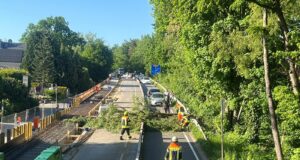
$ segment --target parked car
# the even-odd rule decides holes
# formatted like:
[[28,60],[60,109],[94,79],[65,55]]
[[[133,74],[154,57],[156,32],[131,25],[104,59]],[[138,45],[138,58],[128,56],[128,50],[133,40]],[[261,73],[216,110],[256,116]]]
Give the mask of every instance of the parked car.
[[147,96],[150,97],[153,93],[160,92],[160,90],[156,88],[150,88],[147,93]]
[[158,106],[156,105],[161,106],[162,106],[164,101],[164,95],[162,93],[158,92],[154,92],[150,97],[150,100],[151,106]]
[[151,81],[149,77],[143,77],[141,80],[142,83],[145,84],[151,84]]

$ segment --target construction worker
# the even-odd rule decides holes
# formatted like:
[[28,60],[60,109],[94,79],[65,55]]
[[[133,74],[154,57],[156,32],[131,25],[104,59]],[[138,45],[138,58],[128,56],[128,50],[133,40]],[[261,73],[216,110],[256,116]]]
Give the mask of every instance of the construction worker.
[[181,121],[181,129],[185,129],[189,124],[190,122],[190,115],[186,114],[188,115],[183,116],[182,120]]
[[121,133],[120,140],[123,140],[123,137],[122,137],[126,130],[129,139],[131,139],[130,132],[129,124],[130,120],[128,116],[128,111],[125,111],[124,114],[121,119],[121,124],[122,128]]
[[165,113],[170,113],[170,106],[171,102],[170,98],[170,94],[167,90],[166,94],[164,102],[165,102],[164,107]]
[[182,147],[178,144],[178,140],[176,136],[173,136],[172,138],[172,142],[170,144],[167,149],[167,151],[165,155],[165,160],[182,160]]
[[179,110],[177,114],[178,121],[181,122],[184,115],[184,112],[180,110]]

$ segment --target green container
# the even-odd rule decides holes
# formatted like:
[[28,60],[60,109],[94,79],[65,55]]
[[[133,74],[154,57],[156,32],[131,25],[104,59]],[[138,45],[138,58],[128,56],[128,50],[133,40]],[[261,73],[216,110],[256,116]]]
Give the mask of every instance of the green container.
[[60,160],[60,147],[58,146],[52,146],[42,151],[40,154],[35,160]]
[[48,160],[53,154],[54,153],[50,153],[44,152],[46,153],[41,153],[37,158],[36,156],[35,160]]
[[0,160],[5,160],[4,153],[2,152],[0,152]]

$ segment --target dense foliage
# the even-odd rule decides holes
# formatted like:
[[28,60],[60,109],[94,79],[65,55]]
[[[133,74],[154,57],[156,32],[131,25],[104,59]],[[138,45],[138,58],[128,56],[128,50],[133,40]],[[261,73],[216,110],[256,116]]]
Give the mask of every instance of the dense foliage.
[[[150,64],[161,64],[163,73],[154,77],[168,88],[191,109],[192,114],[200,118],[203,123],[206,132],[211,140],[204,144],[203,148],[208,148],[210,157],[214,159],[220,156],[220,101],[223,97],[226,101],[225,115],[225,127],[226,159],[275,159],[275,154],[265,87],[262,36],[266,36],[269,55],[268,59],[271,89],[274,99],[280,138],[285,160],[297,156],[300,146],[299,142],[300,126],[300,110],[298,76],[299,72],[300,20],[300,13],[298,9],[300,5],[300,1],[292,0],[273,1],[263,0],[236,0],[226,1],[204,0],[176,0],[172,1],[150,0],[154,8],[155,32],[152,36],[145,36],[140,39],[128,42],[115,49],[114,55],[118,66],[127,64],[126,68],[134,68],[135,65],[144,66],[144,70],[149,73]],[[263,29],[263,8],[266,8],[269,16],[267,27]],[[129,62],[135,57],[142,57],[134,62]],[[128,43],[135,47],[128,49]]]
[[27,74],[27,72],[23,70],[11,69],[1,69],[0,72],[0,106],[3,106],[4,112],[3,114],[6,115],[11,114],[15,112],[19,112],[24,110],[28,108],[34,107],[38,105],[38,102],[29,95],[29,88],[22,84],[22,76],[26,74]]
[[29,24],[29,25],[25,33],[23,34],[22,41],[26,43],[26,49],[22,64],[23,68],[27,69],[32,77],[33,82],[37,82],[42,86],[49,86],[49,84],[55,84],[68,87],[72,93],[77,93],[85,90],[92,86],[92,85],[101,81],[110,73],[112,62],[112,57],[111,50],[105,45],[101,39],[97,39],[92,35],[87,35],[85,38],[81,35],[71,30],[63,17],[48,17],[48,18],[41,20],[36,24]]

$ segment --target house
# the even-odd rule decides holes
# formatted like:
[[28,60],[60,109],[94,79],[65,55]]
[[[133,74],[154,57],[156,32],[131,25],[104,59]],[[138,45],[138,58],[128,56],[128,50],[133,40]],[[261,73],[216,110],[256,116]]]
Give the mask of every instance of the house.
[[12,42],[10,39],[8,42],[4,42],[0,41],[0,69],[3,68],[20,68],[20,67],[24,53],[25,47],[25,45],[21,43],[12,43]]

